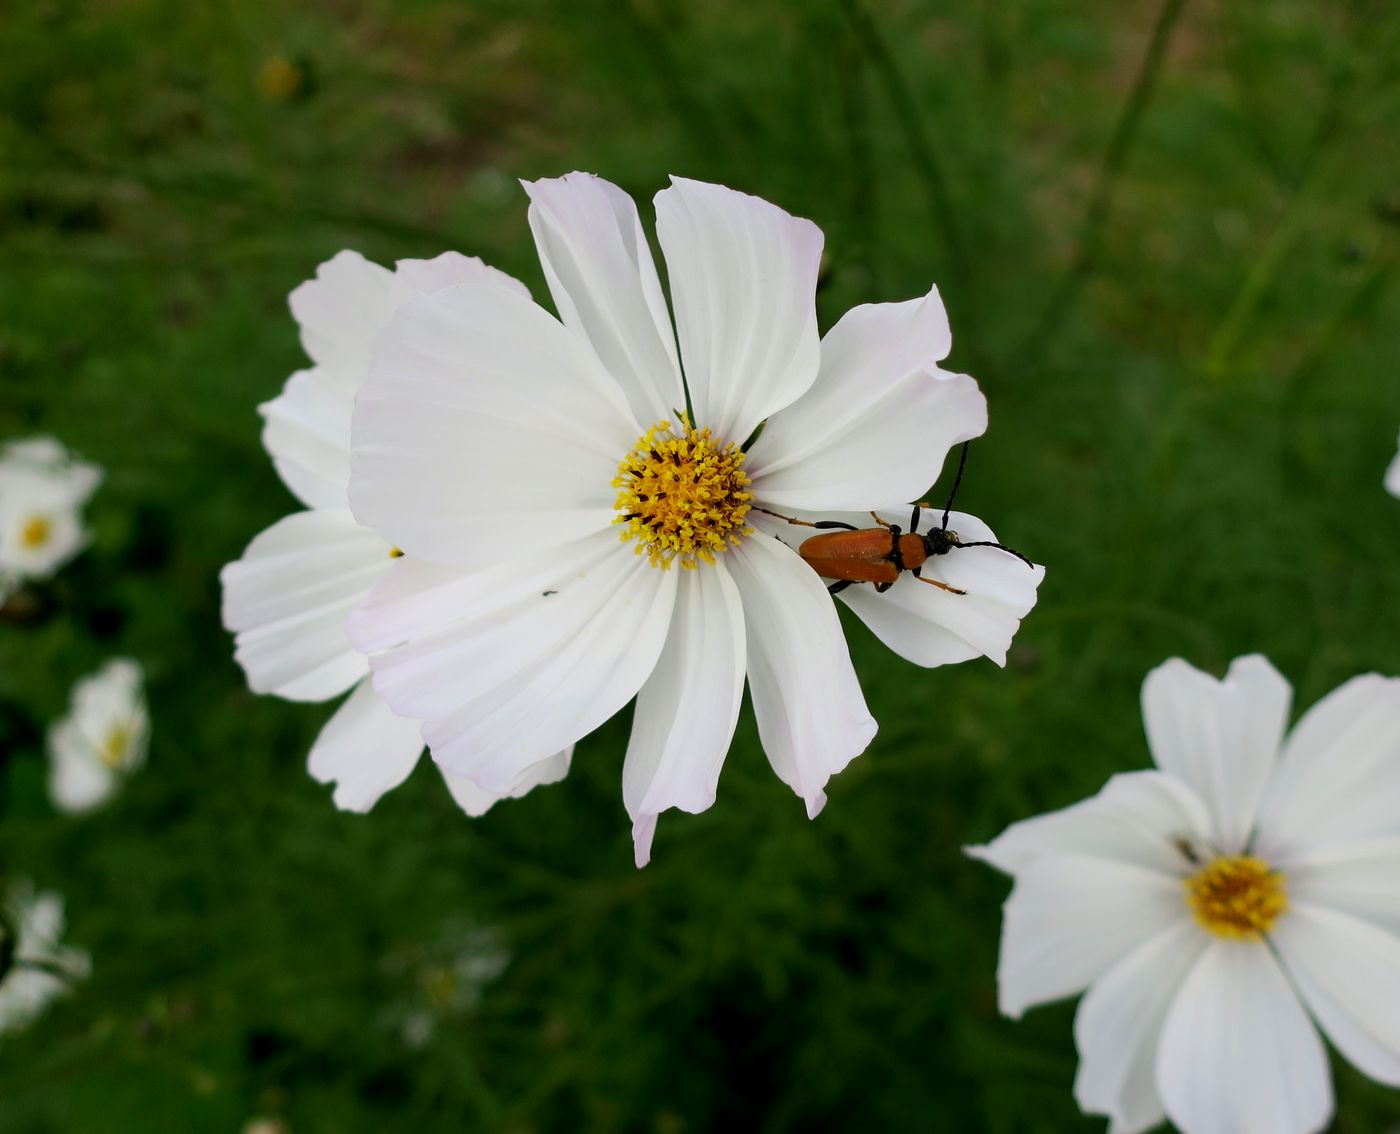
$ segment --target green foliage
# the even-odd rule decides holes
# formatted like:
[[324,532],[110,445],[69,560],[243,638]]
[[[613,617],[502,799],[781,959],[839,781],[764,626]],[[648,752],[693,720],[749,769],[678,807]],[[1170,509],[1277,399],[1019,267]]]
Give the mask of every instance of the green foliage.
[[[237,1130],[252,1115],[280,1116],[291,1131],[951,1130],[1011,1134],[1103,1129],[1076,1113],[1068,1006],[1009,1023],[995,1014],[993,970],[1004,881],[959,853],[1018,818],[1092,793],[1112,772],[1146,765],[1136,691],[1147,669],[1174,653],[1220,672],[1233,655],[1263,650],[1293,679],[1303,706],[1357,671],[1398,671],[1400,507],[1379,486],[1400,419],[1394,123],[1400,108],[1400,15],[1374,1],[1165,6],[1159,69],[1139,74],[1158,14],[1151,5],[743,0],[246,5],[48,0],[7,10],[0,34],[0,438],[51,432],[109,471],[89,511],[95,544],[42,592],[34,619],[0,626],[0,864],[68,896],[71,941],[92,951],[93,978],[27,1033],[0,1039],[0,1132]],[[484,256],[545,294],[514,177],[599,171],[646,200],[672,171],[753,191],[819,223],[828,237],[823,326],[851,305],[943,290],[958,341],[951,364],[980,377],[992,408],[960,502],[1050,569],[1005,672],[985,662],[926,672],[900,662],[851,620],[852,652],[881,732],[814,823],[767,768],[746,709],[712,812],[662,818],[652,867],[635,872],[618,787],[626,719],[584,741],[569,780],[465,822],[427,766],[366,818],[336,813],[302,760],[328,710],[249,695],[219,624],[217,569],[293,504],[260,449],[255,411],[303,361],[284,295],[341,246],[386,262],[454,247]],[[67,820],[47,804],[42,736],[75,680],[118,652],[147,666],[155,734],[149,764],[100,815]],[[513,959],[476,1002],[444,993],[455,957],[484,931],[499,934]],[[1400,1121],[1400,1099],[1341,1070],[1337,1132],[1373,1132]],[[405,1043],[406,1017],[437,1013],[426,1043]]]

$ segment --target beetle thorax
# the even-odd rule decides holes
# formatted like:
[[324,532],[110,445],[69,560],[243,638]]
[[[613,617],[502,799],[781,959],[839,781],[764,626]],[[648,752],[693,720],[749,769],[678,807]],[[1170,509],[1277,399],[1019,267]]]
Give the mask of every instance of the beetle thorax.
[[709,429],[696,430],[683,417],[679,422],[661,421],[639,439],[636,446],[621,462],[613,486],[618,489],[615,523],[625,525],[621,538],[636,540],[638,554],[646,553],[653,565],[666,569],[678,559],[682,567],[693,570],[699,562],[713,563],[715,554],[737,544],[752,531],[745,522],[751,507],[750,479],[743,470],[744,454],[737,445],[713,438]]

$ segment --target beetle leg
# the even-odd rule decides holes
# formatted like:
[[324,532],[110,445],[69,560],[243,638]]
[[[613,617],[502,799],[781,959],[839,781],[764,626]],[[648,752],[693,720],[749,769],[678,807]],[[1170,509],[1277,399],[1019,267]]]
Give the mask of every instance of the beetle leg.
[[919,581],[936,587],[953,594],[961,595],[965,595],[966,591],[952,586],[941,581],[929,578],[925,578],[915,572],[915,576]]
[[859,530],[852,525],[837,521],[827,521],[811,522],[780,514],[765,508],[755,507],[756,510],[783,520],[794,525],[822,529],[838,528],[846,530]]
[[921,510],[930,506],[928,501],[914,503],[909,528],[910,533],[917,533],[921,515]]
[[875,583],[875,589],[877,593],[884,593],[894,584],[889,582]]
[[897,528],[893,525],[882,519],[873,511],[869,513],[878,525],[892,531],[897,531]]
[[830,585],[827,589],[830,595],[836,595],[853,584],[853,580],[840,580]]

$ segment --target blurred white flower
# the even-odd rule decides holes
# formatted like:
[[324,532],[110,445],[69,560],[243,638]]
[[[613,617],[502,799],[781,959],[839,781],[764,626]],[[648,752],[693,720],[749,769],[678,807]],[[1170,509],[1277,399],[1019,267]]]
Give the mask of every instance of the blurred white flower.
[[[761,739],[775,772],[818,814],[827,780],[867,746],[876,731],[855,677],[835,607],[821,579],[783,541],[789,526],[758,510],[905,509],[936,479],[949,447],[985,431],[986,403],[973,378],[937,369],[952,340],[938,291],[906,302],[855,307],[819,342],[814,297],[823,237],[815,225],[745,193],[681,178],[655,197],[658,237],[667,262],[676,331],[633,199],[599,177],[578,173],[528,184],[530,225],[560,320],[514,289],[474,280],[400,306],[377,341],[369,380],[356,400],[350,501],[357,517],[406,552],[350,621],[351,635],[373,658],[375,686],[398,712],[424,719],[423,733],[440,765],[490,791],[506,791],[544,755],[574,743],[637,697],[622,783],[639,865],[647,861],[658,815],[671,806],[696,813],[711,806],[747,679]],[[884,596],[854,587],[843,596],[892,648],[924,665],[1004,652],[1041,576],[1018,561],[1011,580],[1002,553],[970,548],[959,565],[969,575],[967,602],[905,576]],[[947,555],[927,571],[936,578],[961,555]]]
[[82,510],[103,477],[98,467],[79,461],[54,438],[39,437],[10,443],[0,450],[0,600],[22,581],[47,578],[81,551],[88,539],[82,521]]
[[1074,1093],[1084,1111],[1110,1115],[1113,1134],[1144,1131],[1169,1117],[1184,1134],[1308,1134],[1327,1125],[1334,1108],[1330,1074],[1318,1027],[1356,1068],[1386,1084],[1400,1087],[1400,680],[1371,675],[1353,678],[1312,707],[1285,738],[1292,689],[1263,657],[1237,659],[1221,682],[1175,658],[1152,671],[1143,686],[1143,712],[1156,770],[1115,776],[1097,796],[1063,810],[1013,825],[990,845],[969,849],[1016,880],[1005,910],[998,981],[1001,1010],[1016,1018],[1028,1007],[1087,991],[1078,1009],[1074,1033],[1081,1059]]
[[150,729],[141,666],[132,659],[122,658],[109,661],[97,672],[79,681],[72,691],[68,715],[49,729],[48,738],[50,796],[58,809],[75,815],[98,807],[116,791],[122,781],[145,763]]
[[391,979],[407,986],[407,994],[391,1002],[386,1013],[389,1024],[396,1027],[406,1046],[419,1049],[430,1041],[439,1021],[472,1011],[478,1004],[486,987],[500,977],[513,959],[503,934],[496,929],[471,926],[450,931],[442,940],[425,950],[417,944],[403,944],[386,958],[385,969]]
[[1385,478],[1385,486],[1388,492],[1394,496],[1400,497],[1400,450],[1388,468]]
[[90,960],[87,953],[61,944],[64,927],[64,902],[59,895],[49,892],[35,894],[28,882],[11,883],[0,910],[0,1033],[20,1030],[40,1015],[51,1000],[68,992],[73,983],[90,975]]
[[[235,655],[254,691],[300,701],[320,701],[352,691],[318,736],[309,756],[309,771],[319,782],[335,782],[334,803],[342,809],[364,812],[411,773],[423,749],[419,721],[394,714],[365,678],[370,665],[345,636],[345,617],[359,605],[400,552],[352,517],[345,498],[350,474],[350,425],[353,400],[368,371],[371,340],[397,305],[420,290],[431,292],[464,280],[524,291],[523,285],[475,260],[451,252],[428,261],[401,261],[393,273],[346,250],[319,267],[317,277],[294,290],[289,301],[314,367],[294,374],[279,397],[260,408],[266,420],[263,440],[281,477],[308,508],[283,518],[256,537],[241,558],[223,569],[223,623],[236,634]],[[497,800],[564,777],[572,754],[567,749],[529,767],[504,791],[489,793],[447,774],[447,784],[455,800],[470,815],[481,815]]]

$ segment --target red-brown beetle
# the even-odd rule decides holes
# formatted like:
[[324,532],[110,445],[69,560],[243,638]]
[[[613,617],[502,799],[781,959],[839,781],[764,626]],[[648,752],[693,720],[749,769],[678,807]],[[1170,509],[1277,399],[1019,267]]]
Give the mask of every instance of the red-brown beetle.
[[833,595],[855,583],[873,583],[877,592],[885,592],[905,570],[920,581],[960,596],[966,592],[941,581],[922,577],[921,572],[926,561],[960,547],[991,546],[1006,552],[1033,566],[1027,556],[995,541],[961,541],[956,532],[948,530],[952,504],[965,470],[968,446],[964,443],[954,484],[943,513],[942,524],[921,536],[917,531],[924,502],[913,506],[908,533],[871,512],[878,527],[861,529],[840,521],[808,522],[762,510],[792,524],[822,529],[841,529],[807,538],[797,550],[802,559],[825,579],[835,580],[828,589]]

